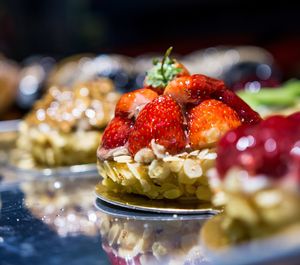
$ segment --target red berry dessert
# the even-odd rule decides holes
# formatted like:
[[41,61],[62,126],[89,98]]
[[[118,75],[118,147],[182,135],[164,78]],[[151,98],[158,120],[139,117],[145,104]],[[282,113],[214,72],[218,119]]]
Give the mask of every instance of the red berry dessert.
[[287,116],[273,116],[255,125],[244,125],[226,133],[219,142],[217,149],[216,172],[209,173],[211,186],[216,191],[215,202],[225,204],[224,218],[221,226],[232,242],[236,242],[277,232],[300,221],[300,210],[299,206],[300,196],[299,192],[300,184],[300,112]]
[[261,120],[260,116],[235,94],[226,88],[223,81],[214,79],[200,74],[190,75],[183,65],[165,56],[161,63],[156,61],[153,68],[149,71],[145,81],[145,87],[123,95],[117,104],[115,111],[115,116],[106,129],[97,153],[100,174],[104,177],[102,184],[113,191],[140,194],[154,199],[195,198],[202,200],[210,200],[211,195],[206,176],[206,171],[213,166],[216,156],[214,146],[221,136],[229,130],[238,127],[242,124],[255,124]]

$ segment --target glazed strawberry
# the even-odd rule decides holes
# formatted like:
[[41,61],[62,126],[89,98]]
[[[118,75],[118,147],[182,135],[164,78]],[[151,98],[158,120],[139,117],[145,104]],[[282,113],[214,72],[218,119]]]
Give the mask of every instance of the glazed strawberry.
[[119,116],[131,118],[134,116],[137,116],[138,112],[148,103],[157,97],[159,97],[157,93],[150,89],[144,88],[142,88],[125,94],[121,97],[116,106],[115,112],[115,116]]
[[196,104],[200,103],[203,100],[211,98],[211,94],[216,91],[225,89],[225,85],[223,81],[208,77],[204,75],[198,74],[193,74],[195,75],[179,77],[170,82],[165,89],[164,94],[170,96],[175,99],[178,103],[185,104],[189,103]]
[[211,94],[211,97],[221,101],[229,106],[236,111],[239,117],[243,124],[255,124],[261,121],[262,120],[259,114],[256,112],[246,103],[237,95],[232,91],[228,89],[225,89],[221,90],[217,90]]
[[127,118],[121,117],[114,117],[108,125],[105,130],[102,139],[102,147],[105,149],[112,149],[120,146],[124,146],[128,139],[128,137],[133,127],[133,121]]
[[236,112],[225,104],[217,100],[210,99],[204,101],[197,106],[188,111],[188,124],[189,136],[190,144],[193,149],[199,149],[203,147],[208,144],[214,143],[224,134],[229,130],[237,127],[241,125],[239,118]]
[[168,153],[175,154],[182,150],[186,144],[186,138],[183,126],[183,117],[180,106],[169,96],[163,95],[165,96],[160,96],[147,104],[139,114],[136,120],[133,130],[128,139],[129,147],[129,152],[134,156],[136,152],[145,147],[149,147],[152,139],[154,139],[156,143],[163,145]]

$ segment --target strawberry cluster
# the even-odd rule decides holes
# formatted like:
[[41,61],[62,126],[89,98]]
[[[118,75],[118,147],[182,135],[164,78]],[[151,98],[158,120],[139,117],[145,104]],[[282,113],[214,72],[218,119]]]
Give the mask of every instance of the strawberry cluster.
[[[231,90],[227,89],[223,81],[215,79],[199,74],[190,75],[186,68],[177,62],[168,60],[168,71],[172,73],[172,67],[175,67],[176,71],[173,71],[176,75],[169,74],[169,79],[162,82],[157,81],[164,78],[164,65],[156,66],[157,71],[161,70],[155,83],[152,76],[151,83],[146,77],[145,87],[123,95],[116,106],[115,112],[115,116],[106,129],[103,136],[101,148],[107,149],[111,149],[122,146],[127,146],[130,154],[133,156],[141,149],[145,147],[149,147],[153,138],[157,143],[165,147],[165,150],[171,154],[175,154],[187,148],[195,149],[199,149],[215,142],[226,132],[243,124],[256,124],[261,120],[260,116],[255,112]],[[154,87],[153,84],[158,84],[160,87]]]

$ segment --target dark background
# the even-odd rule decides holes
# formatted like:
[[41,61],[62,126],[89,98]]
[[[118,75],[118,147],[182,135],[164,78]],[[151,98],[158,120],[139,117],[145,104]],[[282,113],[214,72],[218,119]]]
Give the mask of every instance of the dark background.
[[25,1],[19,0],[1,0],[0,5],[0,51],[9,57],[20,61],[33,54],[43,54],[55,56],[59,58],[75,53],[86,52],[102,53],[107,52],[120,53],[133,56],[146,52],[161,52],[171,45],[175,46],[175,51],[182,54],[186,54],[197,49],[218,45],[241,45],[246,44],[262,46],[271,52],[285,72],[292,72],[297,69],[300,58],[300,7],[295,1],[266,1],[210,0],[169,0],[161,1],[157,0],[147,1],[135,0],[129,1],[123,0],[29,0]]

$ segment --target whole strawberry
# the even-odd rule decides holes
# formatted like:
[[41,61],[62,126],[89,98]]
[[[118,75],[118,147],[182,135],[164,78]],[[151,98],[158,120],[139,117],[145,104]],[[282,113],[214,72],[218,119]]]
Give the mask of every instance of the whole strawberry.
[[241,125],[240,119],[235,111],[225,104],[219,101],[213,99],[209,99],[204,101],[197,106],[188,111],[188,124],[189,136],[190,144],[193,149],[200,149],[206,145],[208,145],[217,142],[222,135],[229,130],[237,127]]
[[170,97],[165,95],[163,95],[155,99],[151,102],[147,104],[139,114],[136,120],[133,130],[130,135],[128,140],[129,146],[129,152],[134,156],[136,152],[145,147],[149,147],[152,139],[157,143],[164,146],[167,152],[174,154],[182,150],[186,144],[186,137],[183,126],[183,117],[181,109],[177,102]]
[[164,94],[168,95],[175,99],[178,102],[182,104],[189,104],[187,103],[198,104],[203,100],[211,98],[211,94],[216,91],[220,90],[225,89],[225,85],[223,81],[208,77],[204,75],[198,74],[193,74],[195,75],[185,76],[179,77],[170,82],[164,90]]
[[116,106],[115,112],[115,116],[119,116],[131,118],[138,115],[139,111],[148,103],[158,96],[158,94],[154,91],[150,89],[144,88],[142,88],[125,94],[120,98]]

